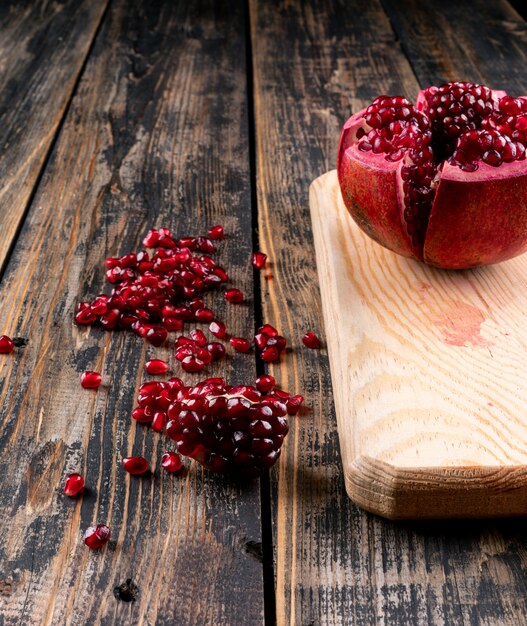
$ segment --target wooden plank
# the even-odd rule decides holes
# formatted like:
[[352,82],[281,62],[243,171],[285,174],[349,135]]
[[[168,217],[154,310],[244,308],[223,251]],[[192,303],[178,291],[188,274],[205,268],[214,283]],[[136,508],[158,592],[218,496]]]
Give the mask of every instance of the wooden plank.
[[[419,86],[383,11],[377,2],[257,2],[250,3],[253,47],[261,246],[271,257],[273,280],[264,281],[263,299],[264,315],[290,337],[294,349],[280,367],[273,370],[285,388],[296,387],[306,395],[309,412],[295,421],[278,473],[273,473],[276,597],[278,624],[397,624],[402,626],[456,624],[514,625],[521,621],[527,610],[525,599],[526,586],[525,535],[521,521],[455,523],[391,523],[352,506],[345,494],[332,401],[331,384],[325,353],[303,350],[299,338],[308,327],[323,334],[308,206],[308,185],[319,175],[334,168],[340,128],[352,110],[356,111],[381,93],[402,93],[413,98]],[[457,22],[449,25],[453,32],[463,26]]]
[[65,110],[107,4],[109,0],[66,0],[62,2],[22,2],[11,0],[0,4],[0,138],[0,271],[3,266],[26,210],[32,193]]
[[[0,459],[2,487],[0,491],[0,611],[2,624],[257,624],[263,622],[263,595],[259,482],[246,485],[212,475],[190,462],[185,477],[168,476],[158,463],[169,442],[129,419],[147,355],[157,354],[173,362],[172,348],[153,349],[133,335],[77,327],[71,322],[77,301],[95,296],[103,286],[103,259],[138,247],[146,229],[165,225],[180,235],[201,233],[214,224],[222,222],[228,235],[217,257],[251,302],[253,273],[249,272],[251,244],[249,155],[245,65],[244,3],[118,1],[111,5],[3,280],[0,313],[1,332],[28,338],[28,345],[2,360]],[[219,295],[214,300],[215,309],[234,334],[249,336],[254,327],[253,306],[228,307]],[[255,379],[253,357],[236,353],[209,374],[224,374],[236,383]],[[116,543],[98,553],[84,547],[81,534],[94,521],[109,523]],[[152,460],[153,477],[133,480],[122,471],[119,460],[134,451]],[[65,474],[75,470],[85,473],[89,491],[80,501],[69,500],[60,493]],[[79,374],[89,367],[103,372],[104,385],[96,394],[79,388]],[[136,601],[129,604],[113,594],[129,578],[138,587]]]
[[316,179],[311,188],[310,202],[325,323],[328,333],[328,343],[345,480],[349,496],[366,509],[389,518],[488,517],[524,514],[527,495],[527,426],[523,408],[527,403],[527,358],[524,333],[527,285],[527,255],[475,271],[447,272],[402,257],[376,244],[354,223],[343,202],[335,169]]
[[417,0],[382,0],[383,4],[420,83],[424,87],[454,80],[465,80],[487,84],[493,88],[509,90],[512,95],[524,95],[527,91],[527,76],[524,69],[527,59],[527,24],[506,0],[494,0],[490,2],[479,0],[471,4],[470,12],[462,2],[433,0],[425,5]]

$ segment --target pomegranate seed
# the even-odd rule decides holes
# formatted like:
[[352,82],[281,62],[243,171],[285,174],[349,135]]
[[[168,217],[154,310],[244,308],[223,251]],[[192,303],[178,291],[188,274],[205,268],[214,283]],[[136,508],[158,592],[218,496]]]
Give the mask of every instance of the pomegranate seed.
[[93,371],[85,371],[81,376],[81,386],[86,389],[97,389],[101,385],[102,381],[102,377],[100,373]]
[[289,415],[296,415],[298,412],[302,403],[304,402],[304,396],[298,394],[292,397],[291,397],[286,401],[287,411]]
[[311,331],[309,331],[302,337],[302,341],[305,346],[312,349],[316,349],[320,348],[320,340],[318,336]]
[[266,334],[270,337],[274,337],[278,335],[278,330],[269,324],[265,324],[259,328],[257,332],[260,333]]
[[226,335],[226,327],[224,323],[216,320],[209,325],[209,329],[212,334],[218,338],[224,339]]
[[233,347],[237,351],[245,353],[250,350],[250,343],[247,339],[238,337],[234,337],[230,339],[230,343]]
[[151,428],[156,432],[163,432],[166,425],[167,419],[165,412],[161,411],[158,411],[154,413],[151,424]]
[[268,362],[273,362],[278,360],[280,356],[280,354],[278,350],[275,346],[271,346],[264,349],[260,355],[263,361]]
[[140,456],[124,457],[122,463],[124,469],[129,473],[133,475],[138,475],[143,474],[148,471],[149,466],[148,462],[144,457]]
[[256,386],[259,391],[263,392],[267,392],[274,388],[276,384],[276,381],[274,377],[270,375],[262,375],[256,379]]
[[76,473],[71,473],[67,478],[65,482],[64,488],[64,492],[66,496],[73,497],[82,493],[84,489],[85,483],[84,478],[80,474]]
[[160,236],[158,231],[156,230],[150,230],[145,237],[142,242],[144,246],[148,248],[155,247],[157,244],[159,240]]
[[255,268],[260,270],[264,268],[266,263],[267,257],[267,255],[261,252],[256,252],[252,254],[252,264]]
[[198,322],[212,322],[214,319],[214,315],[213,311],[207,308],[202,308],[195,311],[194,315],[194,319]]
[[263,333],[257,333],[254,338],[255,343],[257,347],[261,350],[263,350],[267,345],[267,343],[270,338],[269,334]]
[[203,332],[204,331],[202,331],[198,329],[194,329],[196,330],[192,330],[190,334],[192,339],[195,341],[198,346],[202,347],[206,345],[207,343],[207,338]]
[[187,372],[191,373],[195,373],[203,370],[204,366],[204,362],[201,360],[191,355],[182,359],[181,364],[183,369]]
[[210,355],[213,361],[220,360],[226,356],[226,350],[222,343],[212,341],[208,344],[207,344],[206,348]]
[[87,546],[91,549],[96,549],[100,548],[104,545],[109,541],[111,535],[110,528],[103,524],[98,524],[95,526],[90,526],[85,532],[84,537],[84,541]]
[[209,239],[216,240],[222,239],[224,235],[224,230],[223,226],[219,225],[210,228],[208,232],[208,235]]
[[4,336],[0,336],[0,354],[8,354],[12,352],[14,348],[14,344],[12,339],[6,335],[2,335]]
[[145,368],[148,374],[154,375],[165,374],[168,370],[168,363],[162,360],[158,359],[153,359],[146,362]]
[[181,459],[178,453],[173,451],[171,451],[163,454],[161,461],[161,465],[167,472],[171,473],[178,472],[183,466]]
[[226,291],[224,295],[225,299],[230,303],[238,304],[244,302],[244,294],[238,289],[233,288]]
[[160,347],[166,340],[168,336],[168,333],[166,329],[162,327],[157,327],[151,328],[146,332],[146,338],[148,342],[157,347]]

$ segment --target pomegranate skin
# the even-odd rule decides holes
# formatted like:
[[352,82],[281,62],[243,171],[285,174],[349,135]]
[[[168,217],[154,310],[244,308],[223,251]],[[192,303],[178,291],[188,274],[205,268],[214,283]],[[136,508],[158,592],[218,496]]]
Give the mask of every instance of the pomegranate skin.
[[422,260],[422,256],[412,245],[404,230],[399,211],[397,173],[402,163],[381,160],[359,150],[354,142],[355,133],[363,125],[361,119],[366,109],[363,109],[349,119],[344,125],[339,145],[337,167],[339,182],[344,202],[350,214],[359,227],[370,237],[383,246],[401,255]]
[[[344,203],[355,222],[367,235],[383,246],[401,255],[444,269],[466,269],[506,261],[527,251],[527,159],[518,160],[495,167],[479,162],[477,170],[468,172],[446,160],[440,165],[424,241],[420,246],[413,245],[407,232],[403,216],[404,207],[401,177],[401,169],[404,159],[393,162],[386,159],[383,154],[360,151],[357,146],[357,130],[369,128],[365,122],[363,109],[351,117],[343,126],[337,158],[338,177]],[[494,90],[492,95],[499,100],[506,92]],[[420,92],[416,109],[423,109],[423,97]]]
[[462,178],[459,168],[446,163],[443,169],[433,205],[424,245],[424,261],[428,264],[447,269],[466,269],[506,261],[527,251],[527,161],[518,161],[496,168],[481,163],[477,171],[471,173],[470,182]]

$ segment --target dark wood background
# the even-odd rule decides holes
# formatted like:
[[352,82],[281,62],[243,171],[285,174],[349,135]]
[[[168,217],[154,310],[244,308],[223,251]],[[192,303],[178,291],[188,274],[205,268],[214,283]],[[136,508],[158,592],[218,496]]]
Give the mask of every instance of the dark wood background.
[[[392,524],[360,510],[349,501],[344,490],[326,353],[304,349],[299,339],[308,328],[324,336],[308,204],[309,182],[334,166],[340,127],[350,114],[381,93],[401,93],[414,99],[420,86],[458,79],[480,81],[517,95],[527,93],[527,23],[506,0],[483,2],[367,0],[256,1],[6,0],[0,3],[0,333],[27,338],[28,344],[0,362],[0,626],[17,624],[272,625],[519,625],[527,623],[527,533],[524,520]],[[233,333],[248,337],[262,321],[273,323],[288,337],[292,350],[271,370],[283,388],[306,395],[307,408],[294,421],[279,464],[264,479],[244,486],[191,465],[183,478],[169,477],[158,468],[165,441],[131,422],[130,414],[147,355],[170,355],[124,333],[108,333],[71,324],[76,302],[103,290],[102,261],[136,247],[149,227],[168,226],[181,235],[202,232],[219,222],[229,234],[217,257],[249,299],[246,307],[215,307]],[[214,370],[237,383],[264,371],[254,357],[237,354]],[[81,543],[84,529],[96,520],[110,523],[114,540],[106,550],[91,552]],[[154,475],[138,481],[122,474],[118,461],[133,452],[153,459]],[[82,500],[70,501],[60,493],[65,474],[83,470],[90,488]],[[104,385],[97,394],[79,392],[78,375],[89,367],[103,372]],[[248,269],[251,250],[260,248],[269,255],[270,268],[258,276]]]

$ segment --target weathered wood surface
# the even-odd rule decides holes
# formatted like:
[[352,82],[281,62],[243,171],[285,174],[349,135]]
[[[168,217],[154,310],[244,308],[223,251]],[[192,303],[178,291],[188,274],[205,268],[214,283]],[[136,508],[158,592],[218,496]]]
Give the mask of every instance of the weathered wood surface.
[[[136,248],[149,227],[168,226],[180,235],[202,232],[215,223],[223,223],[228,235],[217,256],[229,270],[232,280],[252,299],[250,194],[243,3],[148,2],[124,0],[112,2],[4,276],[0,306],[1,332],[28,338],[28,345],[1,359],[0,504],[0,624],[159,624],[258,624],[264,621],[259,484],[244,486],[210,475],[191,463],[185,478],[167,475],[158,464],[170,442],[132,422],[130,416],[147,355],[170,355],[169,349],[153,349],[131,334],[79,328],[71,322],[77,300],[95,296],[103,288],[103,259]],[[214,307],[233,332],[247,337],[254,328],[252,305],[227,308],[218,294]],[[95,521],[109,523],[116,543],[99,552],[88,551],[81,540],[85,528]],[[254,360],[238,353],[218,369],[234,381],[254,380]],[[120,467],[121,457],[143,452],[156,470],[151,478],[132,479]],[[70,500],[61,494],[64,476],[73,470],[85,473],[89,492],[80,500]],[[89,367],[103,372],[104,385],[97,394],[80,389],[79,374]],[[115,588],[129,579],[139,588],[135,602],[127,603],[113,596]]]
[[0,3],[0,271],[3,266],[14,238],[22,221],[34,188],[47,156],[93,39],[109,0],[68,0],[62,2],[8,0]]
[[355,224],[343,202],[335,169],[314,180],[310,190],[310,206],[343,466],[347,491],[352,500],[366,509],[394,520],[451,517],[490,517],[522,515],[527,511],[527,417],[523,408],[527,405],[527,362],[525,324],[527,305],[527,255],[497,265],[466,272],[446,272],[400,256],[378,245]]
[[[329,371],[325,355],[301,349],[300,336],[309,327],[321,331],[321,313],[309,219],[308,188],[311,181],[334,166],[340,126],[350,114],[381,93],[402,93],[414,98],[420,86],[402,49],[414,32],[394,33],[387,15],[376,1],[342,4],[335,2],[257,2],[250,2],[254,68],[258,201],[261,247],[271,255],[273,281],[265,282],[262,297],[265,317],[290,335],[296,348],[285,365],[273,369],[284,385],[306,391],[310,410],[301,421],[297,418],[278,471],[273,474],[273,506],[277,618],[279,624],[395,624],[407,626],[418,624],[461,624],[512,625],[522,622],[527,611],[525,582],[527,537],[521,521],[454,523],[391,523],[359,510],[347,500],[342,479]],[[473,71],[467,77],[477,76],[475,62],[468,63],[460,46],[446,53],[442,47],[443,38],[464,40],[465,19],[448,18],[438,22],[437,14],[463,3],[434,3],[435,15],[427,3],[392,2],[393,13],[415,22],[437,42],[432,53],[436,65]],[[477,23],[480,8],[491,25],[492,6],[507,6],[491,2],[486,14],[480,2],[464,12]],[[522,46],[525,24],[515,21],[510,29],[516,45]],[[446,76],[430,71],[427,80],[419,76],[422,85],[446,78],[465,78],[459,74]],[[509,22],[497,20],[493,27],[507,29]],[[510,58],[520,73],[524,64]],[[496,41],[487,41],[489,56]],[[486,70],[493,66],[492,56],[486,60]]]

